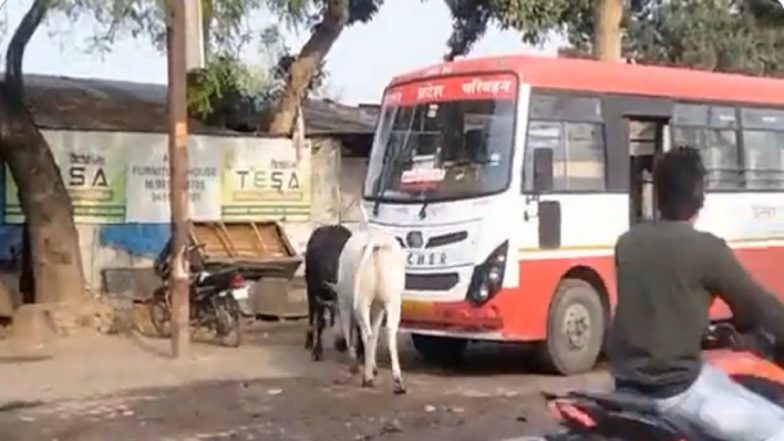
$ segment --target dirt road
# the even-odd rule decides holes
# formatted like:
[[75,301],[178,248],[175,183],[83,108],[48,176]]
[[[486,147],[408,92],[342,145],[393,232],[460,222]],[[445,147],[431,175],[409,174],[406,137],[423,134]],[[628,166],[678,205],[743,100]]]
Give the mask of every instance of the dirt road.
[[[57,368],[57,360],[0,363],[0,373],[7,382],[14,369],[26,371],[26,378],[46,376],[45,394],[38,383],[29,393],[16,381],[8,394],[0,391],[0,439],[18,441],[65,440],[152,440],[183,441],[208,440],[498,440],[553,429],[538,392],[571,388],[604,389],[607,377],[601,372],[566,379],[532,374],[527,352],[510,348],[481,347],[470,350],[465,366],[447,371],[426,366],[420,361],[404,337],[401,358],[409,394],[394,397],[384,350],[379,354],[381,371],[375,389],[360,389],[358,377],[350,377],[343,361],[330,346],[325,362],[312,363],[303,347],[303,323],[255,325],[244,348],[234,350],[205,345],[195,346],[196,361],[186,363],[170,361],[148,352],[126,356],[147,357],[149,370],[141,357],[133,364],[136,375],[121,370],[130,364],[123,361],[119,348],[109,356],[116,365],[102,368],[105,349],[81,360],[93,366],[82,373]],[[123,337],[103,338],[99,344],[114,348]],[[113,372],[123,371],[121,384],[112,385]],[[92,394],[78,393],[80,380]],[[94,349],[101,347],[94,341],[88,345]]]

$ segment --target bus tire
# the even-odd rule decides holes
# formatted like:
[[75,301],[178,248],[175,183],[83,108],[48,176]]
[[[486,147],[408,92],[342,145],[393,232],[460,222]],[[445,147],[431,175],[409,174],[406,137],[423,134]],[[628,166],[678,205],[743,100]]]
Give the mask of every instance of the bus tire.
[[453,366],[457,364],[461,361],[466,350],[468,341],[466,339],[434,336],[415,334],[411,334],[412,342],[415,349],[426,362],[440,366]]
[[606,322],[600,295],[594,287],[584,280],[568,278],[559,283],[548,313],[546,339],[542,346],[542,358],[548,370],[561,375],[571,375],[590,371],[595,365],[604,341]]

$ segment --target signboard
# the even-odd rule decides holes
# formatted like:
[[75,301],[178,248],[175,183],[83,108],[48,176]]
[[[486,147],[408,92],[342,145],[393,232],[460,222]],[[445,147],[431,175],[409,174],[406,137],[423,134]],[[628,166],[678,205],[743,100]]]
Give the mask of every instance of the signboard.
[[287,139],[247,139],[237,139],[235,146],[224,152],[223,185],[221,205],[221,213],[224,220],[269,220],[308,221],[310,213],[310,144],[306,142],[297,158],[296,149],[292,148],[292,141]]
[[[57,146],[52,152],[59,167],[65,185],[73,203],[75,223],[125,223],[126,196],[125,185],[125,149],[121,139],[128,134],[104,132],[45,131],[43,134],[50,146]],[[22,223],[24,219],[18,197],[18,190],[6,165],[5,182],[5,194],[6,198],[5,219],[6,223]]]
[[[298,155],[291,139],[190,136],[188,145],[190,210],[192,221],[256,220],[309,221],[311,197],[310,144],[305,142]],[[138,133],[105,132],[46,131],[44,135],[49,144],[73,203],[76,223],[89,224],[114,223],[168,223],[170,218],[167,135]],[[5,170],[5,223],[20,223],[24,221],[15,184],[9,170]]]
[[[129,156],[127,169],[128,179],[127,198],[128,202],[127,223],[161,223],[168,222],[170,218],[168,148],[165,137],[158,135],[145,135],[156,138],[148,143],[150,148],[143,154]],[[190,136],[188,143],[188,153],[189,169],[188,186],[190,199],[189,205],[192,221],[220,221],[221,176],[223,151],[235,142],[235,138],[229,138]]]
[[396,86],[388,90],[383,99],[383,107],[406,105],[412,105],[453,101],[478,100],[514,100],[517,92],[517,78],[510,74],[483,74],[478,76],[452,76],[435,79],[431,81],[418,81]]

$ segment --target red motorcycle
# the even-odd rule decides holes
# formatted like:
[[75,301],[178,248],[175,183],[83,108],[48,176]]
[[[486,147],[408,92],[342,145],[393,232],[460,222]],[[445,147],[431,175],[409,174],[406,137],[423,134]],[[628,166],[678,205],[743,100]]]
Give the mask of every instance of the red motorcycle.
[[[705,434],[687,422],[664,416],[659,413],[651,400],[640,396],[622,392],[594,393],[573,391],[562,394],[544,394],[550,411],[559,421],[565,430],[561,433],[536,437],[525,437],[519,439],[556,441],[587,440],[684,441],[720,441]],[[760,332],[739,334],[731,324],[723,323],[712,326],[706,334],[704,356],[707,362],[729,374],[735,381],[784,408],[784,370],[776,361],[776,345],[771,337]]]

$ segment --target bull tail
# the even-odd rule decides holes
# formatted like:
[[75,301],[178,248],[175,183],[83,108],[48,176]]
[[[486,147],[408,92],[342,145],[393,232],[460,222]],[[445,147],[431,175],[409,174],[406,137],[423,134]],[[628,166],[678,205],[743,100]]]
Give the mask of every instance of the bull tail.
[[364,205],[361,201],[359,204],[359,210],[361,215],[360,218],[360,228],[363,230],[367,230],[368,220],[369,218],[365,209]]

